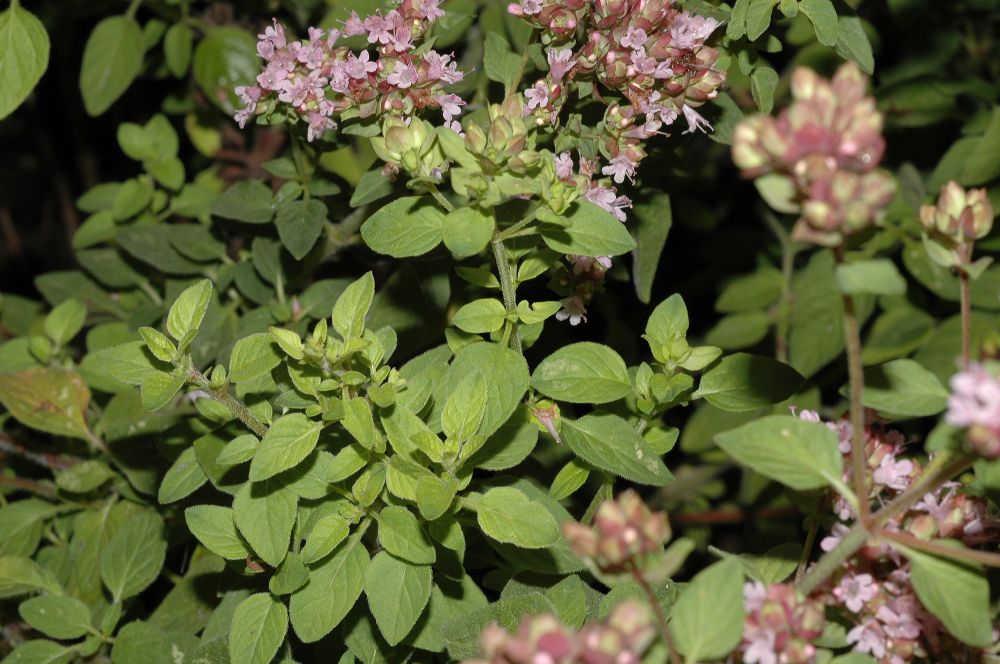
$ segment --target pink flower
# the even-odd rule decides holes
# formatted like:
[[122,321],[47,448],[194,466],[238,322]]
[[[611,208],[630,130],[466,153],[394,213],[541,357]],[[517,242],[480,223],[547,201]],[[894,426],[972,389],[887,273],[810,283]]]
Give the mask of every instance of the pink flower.
[[572,50],[568,48],[553,48],[548,50],[547,55],[550,75],[554,83],[559,83],[573,67],[575,63],[571,61],[573,54]]
[[368,51],[362,51],[360,56],[355,56],[353,53],[349,54],[345,70],[349,77],[355,79],[367,79],[368,75],[378,70],[378,63],[370,61],[370,56]]
[[452,61],[452,56],[438,53],[432,50],[426,53],[423,60],[427,67],[427,79],[439,80],[447,84],[452,84],[461,81],[464,76],[463,73],[457,70],[457,63]]
[[636,164],[623,154],[620,154],[612,159],[607,166],[603,167],[601,172],[605,175],[612,176],[615,183],[619,184],[623,183],[626,178],[633,182],[635,173]]
[[700,45],[713,33],[720,23],[715,19],[682,12],[675,19],[671,26],[671,45],[680,49],[693,49]]
[[639,74],[647,75],[651,76],[655,73],[658,63],[656,59],[648,56],[644,48],[640,47],[631,52],[631,61],[632,65]]
[[542,0],[521,0],[518,2],[513,2],[508,5],[507,9],[509,14],[516,16],[532,16],[540,13],[543,7]]
[[953,392],[949,399],[946,420],[954,426],[961,427],[981,426],[1000,430],[1000,381],[980,364],[972,364],[969,369],[954,375],[950,382]]
[[[624,209],[632,207],[632,201],[624,196],[618,196],[616,191],[612,188],[599,185],[593,185],[584,196],[584,198],[611,213],[623,223],[626,221],[626,215]],[[583,171],[583,165],[581,160],[581,171]]]
[[886,655],[886,636],[877,620],[869,618],[849,631],[846,638],[849,643],[854,644],[854,651],[869,653],[878,660]]
[[576,326],[583,322],[587,321],[586,315],[587,311],[581,296],[577,295],[573,295],[561,300],[562,308],[555,316],[557,320],[562,321],[568,320],[572,326]]
[[707,133],[705,129],[713,130],[712,126],[707,120],[691,107],[686,104],[682,107],[682,111],[688,123],[689,128],[684,134],[700,131]]
[[431,22],[435,21],[436,19],[444,16],[445,12],[439,7],[441,0],[415,0],[414,5],[417,15]]
[[826,552],[832,551],[840,542],[843,537],[849,530],[847,526],[841,523],[837,523],[831,528],[831,533],[820,542],[820,548]]
[[574,166],[572,158],[568,151],[559,154],[555,158],[556,175],[561,180],[569,180],[573,178]]
[[363,34],[366,32],[365,23],[354,10],[344,23],[343,35],[349,37]]
[[833,591],[834,596],[850,610],[854,613],[859,613],[865,605],[876,596],[878,588],[871,574],[858,574],[846,573]]
[[393,39],[391,22],[378,14],[374,14],[364,19],[364,27],[368,34],[367,37],[370,44],[389,44]]
[[414,45],[412,41],[412,32],[409,28],[404,26],[396,29],[393,34],[393,39],[392,41],[394,50],[398,53],[402,53],[413,49]]
[[642,49],[647,41],[648,37],[645,31],[640,28],[632,26],[627,29],[625,34],[620,40],[619,42],[622,47],[636,49]]
[[772,631],[762,627],[755,627],[744,631],[745,648],[743,652],[743,661],[747,664],[780,664],[776,650],[776,634]]
[[886,454],[882,459],[879,467],[873,472],[873,478],[875,482],[897,491],[904,491],[909,485],[910,481],[910,477],[914,469],[912,461],[905,459],[901,460],[897,460],[893,454]]
[[418,81],[418,73],[415,67],[411,64],[407,63],[397,62],[394,70],[386,79],[389,84],[404,89],[408,88]]
[[465,106],[465,101],[455,94],[448,94],[437,97],[437,101],[442,110],[446,122],[451,122],[455,117],[460,115],[462,111],[462,106]]
[[527,109],[544,108],[548,103],[548,97],[549,91],[544,81],[538,80],[532,87],[527,89],[524,93],[528,100]]

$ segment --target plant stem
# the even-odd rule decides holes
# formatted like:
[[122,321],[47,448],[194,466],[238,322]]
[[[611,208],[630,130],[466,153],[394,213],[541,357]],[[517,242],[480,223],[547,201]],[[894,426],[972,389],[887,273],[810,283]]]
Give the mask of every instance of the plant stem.
[[944,557],[964,562],[977,563],[992,567],[1000,567],[1000,554],[984,551],[958,548],[946,545],[939,542],[922,540],[906,533],[897,533],[885,530],[880,530],[878,535],[883,538],[896,543],[937,556]]
[[815,590],[840,568],[842,564],[857,552],[868,539],[869,534],[863,523],[857,522],[845,535],[834,549],[820,559],[804,577],[796,583],[796,588],[806,597]]
[[[862,401],[864,381],[859,324],[852,296],[842,293],[845,343],[847,355],[850,390],[850,421],[852,429],[851,446],[852,478],[852,488],[858,500],[859,518],[862,524],[868,524],[870,517],[870,509],[867,484],[867,466],[863,440],[864,424],[864,409]],[[842,244],[835,252],[838,265],[843,264],[844,248]]]
[[126,17],[130,19],[134,19],[136,13],[143,0],[132,0],[129,5],[125,14]]
[[203,374],[192,368],[189,374],[190,381],[204,391],[211,397],[224,405],[250,430],[259,437],[263,437],[268,430],[268,426],[258,418],[240,401],[223,389],[216,388]]
[[520,231],[533,222],[536,218],[536,213],[532,212],[523,219],[500,232],[495,237],[495,239],[501,241],[505,241],[518,235]]
[[[497,239],[492,241],[491,245],[498,271],[498,275],[503,297],[504,305],[508,315],[516,311],[516,293],[510,266],[505,247],[502,241]],[[522,346],[516,323],[512,323],[513,327],[511,338],[511,346],[521,354]]]
[[644,578],[639,570],[633,566],[631,571],[634,579],[641,588],[645,594],[651,610],[656,618],[665,646],[668,650],[672,664],[681,664],[681,660],[674,643],[664,614],[655,593]]
[[0,477],[0,487],[10,487],[16,490],[21,490],[30,492],[48,498],[55,498],[57,494],[55,490],[44,484],[27,479],[10,477]]
[[528,41],[525,45],[523,53],[517,70],[514,78],[511,82],[510,87],[505,90],[505,95],[509,95],[517,89],[525,72],[527,64],[529,59],[530,49],[529,47],[536,37],[537,33],[538,32],[532,31]]
[[31,450],[20,444],[6,433],[0,432],[0,453],[17,456],[22,458],[36,465],[52,470],[59,470],[68,468],[79,463],[81,459]]
[[433,185],[428,185],[428,190],[435,199],[447,212],[451,212],[455,210],[454,205]]
[[960,269],[959,274],[961,314],[962,338],[962,366],[964,370],[968,369],[971,358],[971,309],[970,286],[970,276],[964,269]]

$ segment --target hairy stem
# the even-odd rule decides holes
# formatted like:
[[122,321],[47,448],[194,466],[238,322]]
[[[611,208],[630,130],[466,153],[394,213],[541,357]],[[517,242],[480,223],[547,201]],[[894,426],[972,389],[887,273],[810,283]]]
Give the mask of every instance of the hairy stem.
[[796,583],[796,587],[803,595],[807,596],[814,591],[839,569],[841,565],[857,552],[868,539],[869,534],[863,523],[857,522],[845,535],[834,549],[824,556]]
[[57,492],[49,486],[35,481],[21,478],[9,477],[4,477],[0,476],[0,487],[9,487],[13,489],[26,491],[41,496],[49,498],[56,498]]
[[59,470],[68,468],[79,463],[81,459],[31,450],[22,445],[6,433],[0,432],[0,453],[17,456],[38,466],[53,470]]
[[643,591],[646,596],[649,606],[657,621],[665,647],[668,649],[670,660],[672,664],[681,664],[681,660],[669,630],[666,618],[654,591],[642,575],[640,570],[633,566],[631,571],[634,579]]
[[223,389],[216,388],[203,374],[192,368],[189,374],[190,381],[201,389],[212,398],[223,404],[249,429],[258,437],[262,437],[268,431],[268,426],[251,412],[246,405]]
[[[508,315],[516,311],[516,294],[510,265],[504,245],[501,240],[494,240],[491,244],[496,264],[503,297],[504,305]],[[514,322],[511,337],[511,346],[520,353],[522,349],[520,335]]]
[[971,309],[970,286],[970,276],[963,268],[959,272],[961,317],[962,365],[963,369],[967,370],[971,360]]
[[596,493],[581,519],[581,523],[587,524],[591,524],[601,504],[607,500],[612,500],[614,478],[610,477],[606,477],[604,481]]
[[800,582],[804,576],[819,529],[819,519],[814,515],[810,520],[810,525],[796,571],[795,578],[796,583]]
[[428,190],[435,199],[447,212],[451,212],[455,210],[454,206],[440,191],[435,185],[428,185]]
[[959,561],[980,564],[991,567],[1000,567],[1000,554],[972,549],[965,549],[946,545],[938,542],[922,540],[907,533],[897,533],[886,530],[880,530],[878,536],[901,545],[937,556],[948,558]]
[[[864,409],[862,401],[864,382],[859,323],[852,297],[848,294],[842,294],[843,308],[844,332],[847,355],[850,390],[850,420],[852,431],[851,442],[852,488],[858,500],[859,520],[866,525],[870,518],[870,509],[867,484],[867,466],[863,440],[864,424]],[[837,264],[843,264],[843,245],[836,252]]]

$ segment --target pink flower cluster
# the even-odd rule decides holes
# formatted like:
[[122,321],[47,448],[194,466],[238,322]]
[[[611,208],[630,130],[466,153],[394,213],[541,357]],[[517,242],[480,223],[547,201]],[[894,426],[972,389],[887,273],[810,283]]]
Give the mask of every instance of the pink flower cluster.
[[617,183],[633,176],[637,164],[646,156],[641,144],[684,115],[690,131],[712,127],[695,109],[716,96],[726,74],[715,68],[719,53],[705,44],[720,22],[675,9],[672,0],[522,0],[508,4],[508,13],[520,17],[540,31],[549,69],[547,76],[527,90],[528,108],[540,122],[556,123],[575,80],[598,83],[594,96],[608,105],[603,128],[607,135],[602,148],[611,163],[602,172],[614,176]]
[[602,572],[612,574],[623,573],[640,566],[644,558],[662,550],[663,544],[670,536],[671,531],[664,513],[651,511],[635,491],[629,490],[619,495],[616,500],[603,502],[595,515],[593,527],[571,521],[563,525],[564,536],[575,554]]
[[[308,29],[308,41],[289,40],[283,26],[276,21],[258,36],[258,54],[265,60],[265,68],[257,78],[257,84],[235,89],[246,106],[234,116],[242,128],[253,115],[284,108],[291,120],[302,120],[308,123],[308,140],[313,140],[337,125],[337,119],[367,118],[377,114],[407,117],[422,109],[441,109],[447,122],[452,123],[464,104],[459,97],[444,90],[445,86],[458,82],[464,77],[451,57],[426,48],[418,48],[432,23],[443,14],[439,0],[402,0],[397,8],[383,15],[377,13],[363,18],[353,13],[340,29],[326,31],[316,28]],[[357,54],[346,47],[337,45],[340,37],[365,36],[377,55],[375,60],[367,49]]]
[[878,168],[886,146],[881,135],[883,116],[876,109],[875,100],[866,93],[867,78],[854,64],[843,64],[830,82],[808,69],[800,68],[793,73],[791,85],[793,103],[777,117],[758,115],[743,120],[735,129],[732,154],[735,163],[749,179],[772,174],[782,186],[773,186],[789,199],[784,203],[801,208],[801,216],[794,230],[796,239],[828,246],[839,245],[847,235],[868,227],[879,220],[895,192],[895,182],[891,175]]
[[745,664],[808,664],[814,661],[816,652],[813,642],[822,635],[825,624],[824,608],[821,602],[799,598],[793,586],[784,584],[765,585],[759,582],[752,582],[744,585],[744,606],[746,613],[743,637],[739,650]]
[[[920,604],[911,582],[908,562],[893,549],[884,543],[869,542],[815,595],[828,606],[842,609],[853,624],[846,638],[855,650],[869,654],[882,664],[901,664],[930,656],[936,661],[948,650],[966,652],[965,648],[948,634],[943,625]],[[895,516],[884,526],[886,530],[910,535],[925,540],[944,538],[961,540],[966,546],[976,546],[996,539],[998,524],[988,518],[986,501],[961,493],[959,484],[951,482],[927,494],[907,511]],[[917,460],[901,457],[906,441],[899,432],[885,429],[869,411],[863,437],[868,471],[872,480],[868,500],[881,505],[908,489],[922,472]],[[848,458],[851,453],[851,426],[847,421],[825,423],[838,434],[841,452]],[[825,551],[832,551],[848,531],[846,523],[837,523],[819,545]],[[855,519],[853,508],[839,498],[833,506],[842,521]],[[799,416],[808,421],[820,421],[819,414],[804,410]],[[843,479],[850,483],[850,463]]]
[[974,363],[967,369],[953,376],[950,382],[953,392],[949,399],[946,420],[951,425],[967,429],[967,440],[971,449],[978,454],[990,459],[1000,458],[1000,377],[981,364]]
[[627,601],[617,605],[605,621],[585,624],[578,632],[573,632],[561,624],[556,617],[549,614],[527,617],[522,620],[515,634],[510,634],[494,623],[486,628],[481,637],[484,659],[467,661],[471,664],[636,664],[642,661],[642,656],[656,638],[656,630],[649,607],[639,602]]

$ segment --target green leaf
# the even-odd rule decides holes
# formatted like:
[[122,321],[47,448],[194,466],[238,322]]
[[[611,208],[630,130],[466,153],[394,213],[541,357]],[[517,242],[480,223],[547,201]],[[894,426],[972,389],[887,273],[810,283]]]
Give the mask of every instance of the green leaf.
[[452,324],[464,331],[475,334],[483,334],[497,331],[502,328],[506,320],[507,313],[503,303],[494,298],[484,298],[475,300],[461,307],[452,318]]
[[961,184],[968,186],[975,186],[984,185],[995,179],[1000,173],[1000,129],[1000,107],[994,107],[991,121],[982,137],[976,140],[975,146],[965,162],[958,179]]
[[28,599],[20,604],[18,611],[23,619],[35,629],[50,637],[58,639],[76,639],[87,633],[91,623],[91,613],[87,606],[76,598],[59,595],[47,594]]
[[305,545],[302,550],[303,561],[309,564],[315,563],[325,557],[335,549],[349,535],[349,524],[345,518],[339,514],[335,513],[326,515],[317,521],[310,531]]
[[657,193],[647,202],[637,204],[633,207],[632,216],[635,221],[635,234],[636,248],[632,251],[633,265],[633,280],[640,302],[649,303],[655,278],[661,255],[673,223],[671,203],[669,195],[664,193]]
[[242,601],[234,610],[229,637],[229,655],[232,662],[242,664],[269,664],[283,643],[288,626],[288,613],[285,605],[268,593],[257,593]]
[[746,11],[746,35],[752,42],[759,38],[767,29],[770,25],[773,8],[777,4],[777,0],[751,0]]
[[837,44],[839,29],[839,22],[837,13],[831,0],[799,0],[799,9],[808,17],[812,24],[818,41],[823,45],[832,47]]
[[33,14],[15,4],[0,14],[0,42],[4,51],[0,54],[0,120],[9,115],[24,101],[34,88],[46,70],[49,59],[50,43],[48,35],[42,24]]
[[352,338],[359,338],[363,335],[366,319],[372,304],[374,296],[374,276],[369,272],[345,288],[334,305],[332,315],[333,328],[345,339]]
[[0,599],[13,597],[36,592],[45,591],[57,594],[62,594],[62,589],[53,574],[29,558],[18,556],[0,556]]
[[213,294],[213,288],[211,280],[204,279],[184,290],[175,300],[168,313],[166,324],[167,331],[179,344],[182,349],[192,340],[199,330],[206,313]]
[[856,63],[863,72],[873,75],[875,66],[871,43],[865,32],[860,18],[852,13],[851,15],[840,15],[838,23],[838,31],[835,49],[840,56]]
[[143,379],[140,392],[143,406],[148,411],[158,410],[169,403],[186,382],[186,378],[183,372],[175,370],[171,372],[154,371],[146,375]]
[[493,434],[508,420],[518,407],[529,384],[528,366],[523,357],[517,352],[494,343],[475,343],[464,347],[457,353],[446,374],[443,391],[439,398],[444,402],[471,373],[479,372],[485,381],[487,388],[486,410],[478,434],[487,437]]
[[310,581],[305,587],[292,595],[290,603],[290,615],[293,628],[300,639],[306,643],[316,642],[328,634],[342,621],[361,595],[366,573],[370,560],[367,552],[358,538],[347,541],[318,567],[310,571]]
[[873,259],[856,261],[838,266],[836,272],[837,281],[841,292],[847,294],[869,293],[880,295],[904,295],[906,291],[906,283],[893,262],[887,259]]
[[705,336],[705,342],[725,350],[736,350],[753,346],[763,340],[767,335],[773,323],[771,313],[764,311],[750,311],[722,317],[718,322]]
[[193,32],[187,24],[179,22],[171,26],[166,32],[163,45],[166,64],[171,74],[177,78],[183,77],[186,73],[190,64],[193,45]]
[[273,478],[260,482],[246,482],[236,494],[233,504],[234,519],[239,532],[250,545],[254,552],[267,564],[276,567],[281,563],[287,553],[290,539],[296,516],[297,496],[281,482]]
[[746,33],[746,22],[747,12],[752,0],[737,0],[734,4],[729,23],[728,22],[726,33],[728,38],[732,40],[741,39]]
[[129,226],[121,229],[115,238],[119,246],[132,256],[167,274],[186,275],[198,275],[204,271],[204,266],[189,259],[172,247],[170,240],[173,233],[168,224]]
[[[979,648],[987,647],[993,643],[989,584],[983,571],[978,567],[916,551],[908,547],[892,544],[903,552],[911,563],[911,577],[914,588],[921,603],[940,620],[951,634],[968,645]],[[964,547],[953,541],[941,540],[941,544],[953,546],[958,550]]]
[[87,319],[87,307],[78,300],[71,298],[62,302],[45,317],[45,334],[55,343],[63,346],[70,342],[83,328],[83,324]]
[[379,441],[379,434],[374,423],[374,419],[370,404],[366,399],[359,397],[343,400],[344,416],[342,423],[344,427],[362,447],[369,450],[375,448]]
[[495,221],[492,214],[488,214],[479,207],[468,206],[459,208],[447,214],[444,219],[442,232],[445,245],[451,251],[455,258],[461,259],[478,254],[489,245],[496,227]]
[[684,589],[673,608],[670,630],[679,651],[684,655],[687,662],[706,661],[725,658],[739,643],[742,635],[744,620],[743,597],[743,576],[739,565],[736,561],[728,560],[716,563],[696,575]]
[[449,396],[445,403],[441,418],[442,427],[446,436],[453,441],[459,443],[464,443],[473,437],[480,427],[486,410],[487,390],[486,385],[481,373],[475,372],[466,377]]
[[398,198],[378,210],[365,221],[361,229],[361,235],[367,245],[376,252],[398,258],[410,257],[422,255],[432,250],[442,241],[445,215],[432,200],[426,197],[411,197]]
[[726,357],[704,374],[693,398],[702,398],[720,409],[732,412],[749,411],[779,403],[794,395],[804,381],[803,377],[791,367],[766,357],[738,353]]
[[13,417],[28,427],[56,435],[89,440],[91,435],[84,415],[90,403],[90,391],[86,383],[80,375],[70,370],[53,368],[34,368],[14,373],[0,374],[0,401]]
[[935,375],[913,360],[907,359],[899,359],[874,367],[868,368],[865,372],[865,384],[862,398],[864,405],[885,414],[900,417],[919,417],[935,415],[945,410],[949,393]]
[[164,523],[159,515],[151,511],[143,511],[132,516],[112,538],[104,549],[100,561],[100,572],[103,582],[111,592],[115,601],[120,601],[136,595],[150,585],[159,575],[164,563],[167,545],[164,533]]
[[101,115],[125,92],[142,69],[144,57],[144,48],[141,29],[134,19],[124,15],[108,17],[99,22],[89,36],[83,52],[79,83],[86,112],[91,116]]
[[503,84],[507,95],[519,70],[521,57],[513,52],[505,39],[500,32],[491,31],[487,33],[483,61],[484,71],[489,79]]
[[773,268],[767,267],[751,274],[734,279],[728,283],[715,303],[715,310],[721,313],[740,313],[765,309],[777,302],[782,293],[783,281],[781,272]]
[[255,482],[265,480],[279,473],[294,467],[304,460],[315,449],[322,427],[320,423],[314,422],[301,413],[292,413],[279,417],[264,435],[250,466],[250,479]]
[[689,319],[687,309],[682,297],[678,294],[673,294],[658,305],[650,316],[645,327],[645,338],[665,346],[675,339],[681,339],[685,338],[689,325]]
[[561,348],[544,359],[534,371],[531,378],[532,387],[550,398],[571,403],[591,403],[600,404],[620,400],[632,392],[626,366],[622,358],[613,350],[607,346],[591,342],[579,342]]
[[396,558],[383,550],[372,559],[366,571],[364,589],[370,610],[382,635],[390,646],[398,644],[413,629],[428,603],[431,594],[432,576],[431,568],[427,566],[418,566]]
[[589,414],[575,421],[563,419],[561,433],[562,438],[574,453],[587,464],[637,483],[656,486],[663,486],[672,482],[674,478],[658,456],[632,425],[618,416],[609,414]]
[[96,489],[109,479],[116,475],[104,462],[96,460],[87,460],[76,464],[64,470],[57,471],[55,484],[65,491],[72,493],[87,493]]
[[381,544],[390,553],[399,558],[416,564],[429,565],[435,563],[436,555],[434,547],[415,516],[406,508],[398,506],[390,506],[383,509],[378,517],[379,527],[378,533]]
[[186,509],[184,513],[186,525],[191,532],[208,550],[228,560],[244,560],[251,553],[239,534],[235,525],[233,509],[214,505],[197,505]]
[[328,213],[326,205],[320,201],[314,198],[307,201],[303,200],[286,203],[278,208],[275,222],[278,233],[282,243],[292,256],[297,260],[303,259],[314,246],[322,233],[327,221]]
[[237,86],[253,85],[256,77],[260,70],[260,63],[256,48],[255,36],[243,29],[232,25],[225,25],[220,27],[213,27],[198,44],[193,57],[193,73],[195,81],[205,94],[206,98],[231,117],[243,104],[234,91]]
[[489,490],[477,501],[475,507],[479,526],[487,536],[499,542],[508,543],[526,549],[537,549],[551,546],[560,540],[561,534],[557,523],[550,513],[518,489],[511,487],[498,487]]
[[220,195],[216,197],[211,209],[212,214],[219,217],[256,224],[268,223],[275,215],[273,195],[269,187],[259,180],[242,180],[233,184]]
[[158,492],[158,500],[160,504],[169,504],[185,498],[203,485],[208,479],[198,460],[194,447],[187,447],[177,458],[168,470],[161,483]]
[[573,207],[571,212],[567,217],[568,227],[544,225],[541,230],[542,239],[548,247],[561,253],[592,257],[603,256],[615,256],[627,253],[636,248],[636,244],[624,225],[610,213],[588,201],[580,201]]
[[64,646],[55,642],[46,640],[31,640],[23,643],[17,647],[3,660],[3,664],[64,664],[70,662],[77,654],[74,648]]
[[384,176],[381,169],[368,171],[363,174],[355,188],[349,203],[352,208],[359,207],[373,202],[391,194],[393,190],[392,181]]
[[752,95],[761,113],[769,114],[773,109],[775,92],[779,83],[779,76],[776,70],[768,64],[761,62],[755,67],[750,76]]
[[234,383],[247,382],[268,374],[281,363],[281,357],[270,333],[262,332],[243,337],[234,344],[230,357],[229,368],[229,379]]
[[823,424],[805,421],[790,415],[774,415],[751,421],[735,429],[715,435],[715,440],[722,449],[738,462],[753,469],[763,475],[797,490],[804,491],[830,486],[830,478],[840,481],[842,474],[843,458],[838,448],[837,435]]

